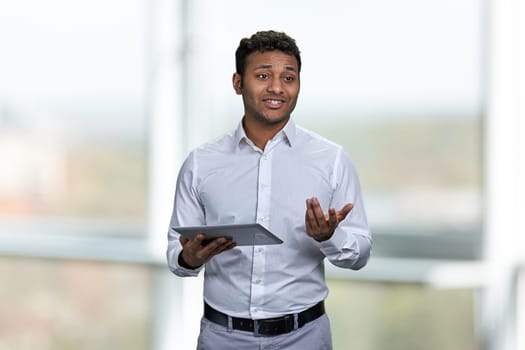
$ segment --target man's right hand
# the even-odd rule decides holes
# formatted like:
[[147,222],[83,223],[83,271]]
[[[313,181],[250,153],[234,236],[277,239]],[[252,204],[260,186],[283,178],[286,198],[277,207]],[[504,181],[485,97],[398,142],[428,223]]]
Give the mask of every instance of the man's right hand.
[[206,240],[204,234],[200,233],[190,239],[189,239],[181,235],[179,239],[183,247],[183,249],[179,256],[179,265],[191,269],[196,269],[208,261],[214,256],[232,248],[236,245],[231,238],[221,237],[214,239],[210,241]]

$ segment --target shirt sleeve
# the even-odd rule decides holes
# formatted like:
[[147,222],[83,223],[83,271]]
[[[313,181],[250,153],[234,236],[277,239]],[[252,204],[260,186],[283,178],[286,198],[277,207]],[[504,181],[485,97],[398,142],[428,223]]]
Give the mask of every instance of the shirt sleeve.
[[348,203],[353,203],[353,208],[344,220],[340,222],[334,233],[330,239],[321,243],[321,250],[330,262],[339,267],[357,270],[365,266],[371,254],[372,246],[372,240],[364,206],[359,179],[354,166],[350,158],[344,152],[340,151],[335,160],[333,182],[334,190],[330,206],[338,210]]
[[199,199],[195,184],[196,182],[197,166],[194,153],[191,153],[182,165],[178,175],[172,215],[168,232],[167,258],[169,269],[175,274],[182,277],[191,276],[197,276],[202,269],[202,266],[195,269],[189,269],[184,267],[179,264],[178,259],[179,255],[182,251],[182,246],[179,240],[180,235],[172,228],[179,226],[190,226],[203,225],[205,222],[205,217],[204,210]]

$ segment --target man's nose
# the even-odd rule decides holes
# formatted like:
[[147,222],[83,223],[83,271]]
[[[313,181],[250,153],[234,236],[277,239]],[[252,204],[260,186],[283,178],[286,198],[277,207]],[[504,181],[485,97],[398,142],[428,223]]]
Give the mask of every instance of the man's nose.
[[283,91],[283,83],[281,79],[272,79],[269,81],[268,90],[269,91],[277,94],[281,94]]

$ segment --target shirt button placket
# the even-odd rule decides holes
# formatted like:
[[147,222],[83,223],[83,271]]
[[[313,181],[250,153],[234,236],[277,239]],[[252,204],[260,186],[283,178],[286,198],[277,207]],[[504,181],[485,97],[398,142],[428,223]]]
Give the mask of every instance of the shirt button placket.
[[[267,154],[263,154],[260,159],[259,164],[259,168],[257,192],[257,222],[266,227],[269,226],[270,200],[271,168],[271,156]],[[266,257],[265,250],[261,247],[254,247],[253,263],[252,268],[252,278],[251,309],[252,313],[257,313],[264,301],[264,277],[266,261]]]

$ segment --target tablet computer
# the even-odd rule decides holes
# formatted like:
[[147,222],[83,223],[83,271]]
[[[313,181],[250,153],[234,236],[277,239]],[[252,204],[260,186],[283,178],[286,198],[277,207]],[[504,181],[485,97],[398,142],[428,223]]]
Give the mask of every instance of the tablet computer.
[[203,233],[207,240],[222,237],[231,237],[238,246],[253,245],[260,245],[281,244],[283,241],[263,226],[257,223],[253,224],[220,225],[214,225],[175,227],[171,227],[178,233],[190,239],[194,237],[198,233]]

